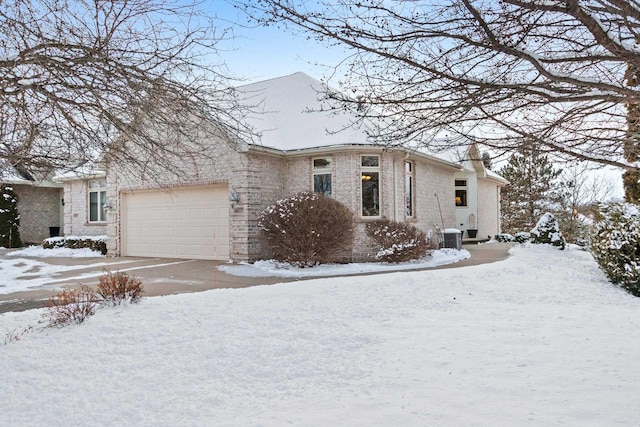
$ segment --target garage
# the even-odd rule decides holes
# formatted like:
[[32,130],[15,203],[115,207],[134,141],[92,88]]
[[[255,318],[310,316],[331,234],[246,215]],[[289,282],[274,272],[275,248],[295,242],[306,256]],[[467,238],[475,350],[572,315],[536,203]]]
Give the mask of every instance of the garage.
[[127,256],[228,260],[230,251],[229,234],[229,206],[228,185],[199,186],[158,190],[122,192],[122,255]]

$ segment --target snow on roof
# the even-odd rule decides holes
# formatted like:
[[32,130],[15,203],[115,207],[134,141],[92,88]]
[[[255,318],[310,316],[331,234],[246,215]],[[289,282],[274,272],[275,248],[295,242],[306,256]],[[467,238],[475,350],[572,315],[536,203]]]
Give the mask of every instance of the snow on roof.
[[259,136],[259,145],[284,151],[325,147],[333,145],[359,145],[370,144],[365,128],[351,126],[359,119],[352,112],[345,110],[335,110],[339,107],[337,103],[324,99],[328,89],[325,84],[301,72],[239,87],[238,91],[242,104],[250,108],[252,112],[245,119]]
[[66,171],[57,173],[53,178],[54,181],[59,182],[87,179],[96,178],[102,178],[106,177],[106,171],[102,169],[97,168],[95,164],[90,163],[86,163],[82,165],[71,169]]
[[0,160],[0,182],[5,183],[19,184],[22,183],[31,185],[32,181],[23,176],[19,171],[5,160]]

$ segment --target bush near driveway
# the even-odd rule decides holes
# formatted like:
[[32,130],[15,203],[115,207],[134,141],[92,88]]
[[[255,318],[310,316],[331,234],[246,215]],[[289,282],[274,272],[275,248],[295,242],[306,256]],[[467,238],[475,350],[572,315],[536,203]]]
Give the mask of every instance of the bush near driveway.
[[624,204],[614,204],[604,207],[601,212],[602,216],[592,229],[591,238],[591,245],[592,253],[601,268],[612,282],[621,286],[635,296],[640,296],[640,206],[626,203]]
[[303,192],[291,197],[280,200],[262,212],[259,222],[261,229],[269,244],[274,260],[286,262],[303,267],[312,266],[337,260],[342,252],[351,249],[355,234],[354,215],[346,206],[334,199],[315,193]]
[[42,245],[44,249],[51,249],[64,247],[73,249],[88,248],[94,251],[100,252],[102,255],[106,255],[107,251],[106,241],[108,237],[104,236],[84,236],[82,237],[70,236],[68,237],[54,237],[45,239]]
[[384,219],[368,223],[365,228],[366,235],[375,242],[378,247],[377,260],[388,262],[395,263],[423,258],[431,247],[431,243],[427,238],[425,233],[418,229],[413,225]]

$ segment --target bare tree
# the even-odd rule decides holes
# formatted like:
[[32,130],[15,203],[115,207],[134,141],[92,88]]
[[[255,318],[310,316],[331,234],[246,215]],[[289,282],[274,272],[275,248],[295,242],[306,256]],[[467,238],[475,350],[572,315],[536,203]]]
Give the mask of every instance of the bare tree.
[[211,132],[233,144],[243,130],[224,64],[213,64],[218,44],[227,37],[227,32],[216,30],[215,22],[199,11],[197,2],[177,0],[11,0],[0,2],[0,157],[13,166],[24,169],[51,170],[87,160],[99,160],[132,165],[139,169],[145,168],[147,162],[156,162],[161,168],[172,168],[171,159],[190,153],[206,154],[207,148],[191,136],[195,133]]
[[560,178],[561,184],[561,196],[558,209],[554,212],[559,221],[561,230],[567,240],[573,242],[579,239],[585,239],[588,235],[590,224],[597,215],[600,205],[615,201],[617,195],[616,184],[611,176],[591,170],[588,165],[582,164],[569,167],[563,170]]
[[634,0],[509,0],[491,1],[469,0],[422,1],[376,0],[321,0],[312,3],[298,0],[235,0],[256,21],[269,25],[289,25],[309,36],[350,47],[353,53],[341,65],[339,85],[353,89],[353,96],[340,98],[360,112],[363,119],[372,118],[381,124],[374,133],[381,143],[423,146],[461,145],[469,138],[498,150],[513,150],[534,141],[539,150],[567,158],[592,161],[624,168],[630,171],[638,170],[637,154],[640,149],[636,137],[627,131],[626,106],[638,103],[640,87],[626,83],[626,69],[640,69],[640,5]]

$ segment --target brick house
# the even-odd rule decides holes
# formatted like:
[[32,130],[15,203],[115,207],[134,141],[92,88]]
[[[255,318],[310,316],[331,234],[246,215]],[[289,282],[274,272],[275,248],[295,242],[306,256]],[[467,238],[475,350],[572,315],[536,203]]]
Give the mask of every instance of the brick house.
[[[154,182],[111,165],[106,170],[61,177],[64,187],[64,218],[66,235],[108,235],[108,255],[252,261],[268,256],[258,229],[258,214],[278,199],[303,191],[322,192],[342,202],[356,213],[358,232],[351,259],[368,259],[371,249],[363,233],[367,221],[382,218],[409,222],[424,230],[455,227],[458,223],[454,194],[457,174],[469,172],[459,161],[412,150],[389,149],[369,143],[365,130],[349,126],[353,118],[348,112],[337,114],[321,111],[321,83],[302,72],[237,88],[244,102],[261,110],[244,118],[258,135],[256,140],[233,147],[219,141],[211,141],[211,153],[206,160],[195,158],[176,160],[190,162],[191,174]],[[499,205],[495,199],[504,180],[477,175],[477,191],[488,192],[492,197],[477,196],[477,200],[487,200],[476,207],[479,231],[484,235],[497,233]]]
[[17,209],[20,215],[20,225],[19,230],[22,241],[26,244],[40,244],[44,239],[49,237],[53,234],[60,233],[63,227],[62,206],[63,202],[63,186],[59,183],[53,182],[44,178],[37,178],[26,172],[21,172],[3,162],[1,168],[0,183],[10,186],[18,197]]

